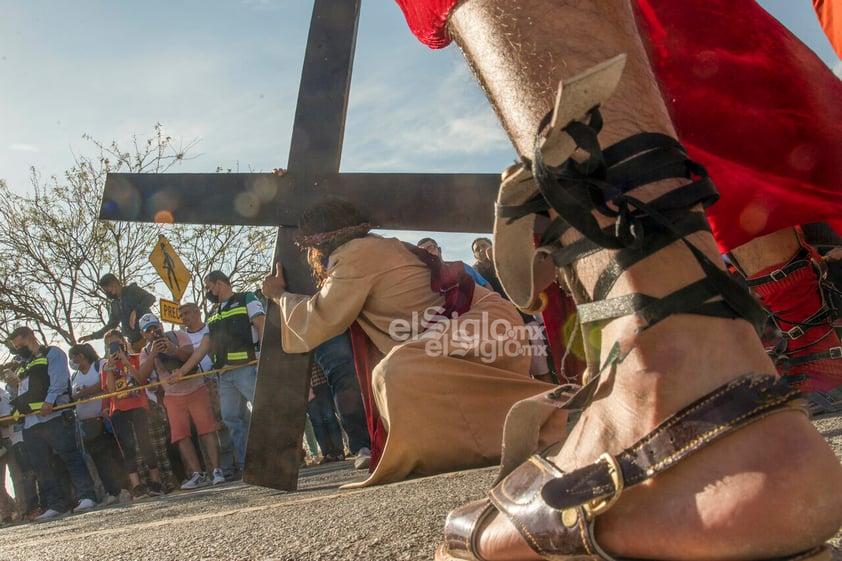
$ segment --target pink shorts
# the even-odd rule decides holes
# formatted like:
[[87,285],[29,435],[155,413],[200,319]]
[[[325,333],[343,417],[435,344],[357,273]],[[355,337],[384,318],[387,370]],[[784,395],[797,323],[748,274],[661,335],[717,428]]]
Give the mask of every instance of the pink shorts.
[[219,425],[214,416],[207,386],[203,386],[193,392],[185,395],[165,395],[164,402],[168,414],[171,433],[171,442],[175,443],[191,435],[190,420],[192,420],[199,435],[207,434],[219,430]]

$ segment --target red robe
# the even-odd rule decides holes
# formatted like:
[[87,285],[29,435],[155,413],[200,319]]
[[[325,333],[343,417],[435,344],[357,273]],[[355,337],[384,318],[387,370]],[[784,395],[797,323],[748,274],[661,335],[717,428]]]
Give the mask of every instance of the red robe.
[[[637,0],[638,24],[647,42],[651,60],[678,132],[691,157],[706,166],[722,197],[708,209],[708,217],[721,251],[727,251],[758,236],[803,223],[826,221],[842,233],[842,128],[842,83],[815,54],[752,0]],[[398,0],[411,29],[422,42],[436,49],[450,43],[445,27],[447,14],[458,0]]]

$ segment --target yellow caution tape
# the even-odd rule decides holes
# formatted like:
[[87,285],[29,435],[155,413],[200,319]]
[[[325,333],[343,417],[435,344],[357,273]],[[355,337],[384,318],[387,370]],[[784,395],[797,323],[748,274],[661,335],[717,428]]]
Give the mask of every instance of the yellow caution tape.
[[[120,390],[114,392],[102,394],[60,405],[54,407],[53,412],[75,407],[80,404],[97,401],[104,399],[159,386],[169,383],[169,380],[160,380],[155,382]],[[257,360],[246,363],[182,376],[176,383],[191,379],[224,372],[241,368],[251,365],[257,365]],[[25,414],[15,411],[12,415],[0,417],[0,423],[12,420],[17,421],[22,418],[34,415],[40,414],[38,410]]]

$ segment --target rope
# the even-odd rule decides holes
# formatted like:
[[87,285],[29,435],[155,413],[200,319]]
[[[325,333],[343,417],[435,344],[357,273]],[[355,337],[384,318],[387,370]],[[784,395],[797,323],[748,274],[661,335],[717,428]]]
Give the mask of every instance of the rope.
[[[169,383],[169,380],[160,380],[142,385],[124,389],[109,393],[101,394],[53,407],[53,412],[76,407],[78,405],[104,399],[159,386]],[[191,379],[224,372],[248,366],[257,364],[257,360],[246,363],[210,370],[182,376],[177,383]],[[8,416],[0,417],[0,424],[12,420],[16,421],[29,416],[40,414],[38,410],[30,413],[24,414],[17,412]]]

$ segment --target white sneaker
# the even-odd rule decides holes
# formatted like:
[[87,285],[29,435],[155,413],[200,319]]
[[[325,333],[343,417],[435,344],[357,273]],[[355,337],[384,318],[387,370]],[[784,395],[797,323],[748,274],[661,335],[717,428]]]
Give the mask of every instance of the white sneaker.
[[74,513],[78,513],[87,511],[93,509],[97,506],[93,500],[89,499],[82,499],[73,510]]
[[113,504],[117,502],[118,502],[118,498],[110,494],[106,494],[100,502],[98,506],[103,507],[105,507]]
[[357,452],[357,456],[354,461],[354,465],[355,469],[360,470],[367,469],[370,467],[371,459],[371,453],[369,448],[363,447]]
[[181,490],[190,490],[208,486],[211,485],[211,481],[208,477],[206,473],[202,472],[194,472],[191,478],[189,479],[181,485]]
[[121,489],[119,496],[117,498],[119,503],[123,504],[126,503],[131,502],[132,498],[132,496],[130,492],[126,489]]
[[39,521],[38,522],[51,520],[59,517],[63,515],[64,513],[57,511],[53,509],[48,509],[43,513],[39,516],[35,518],[35,521]]
[[215,485],[222,484],[226,482],[223,472],[220,468],[215,468],[212,473],[212,484]]

